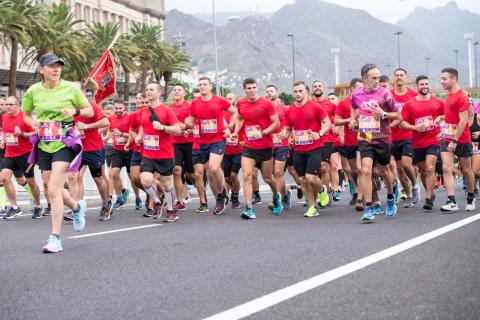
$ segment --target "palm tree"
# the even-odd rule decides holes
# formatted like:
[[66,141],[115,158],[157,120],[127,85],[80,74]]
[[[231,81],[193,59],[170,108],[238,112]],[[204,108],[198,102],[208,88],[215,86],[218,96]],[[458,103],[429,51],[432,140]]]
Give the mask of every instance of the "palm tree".
[[7,36],[9,40],[11,49],[9,73],[9,86],[8,95],[16,95],[16,83],[18,63],[19,44],[25,47],[28,41],[26,31],[33,28],[43,30],[42,26],[38,24],[38,19],[45,11],[45,7],[41,5],[36,5],[33,1],[27,0],[0,0],[0,32]]

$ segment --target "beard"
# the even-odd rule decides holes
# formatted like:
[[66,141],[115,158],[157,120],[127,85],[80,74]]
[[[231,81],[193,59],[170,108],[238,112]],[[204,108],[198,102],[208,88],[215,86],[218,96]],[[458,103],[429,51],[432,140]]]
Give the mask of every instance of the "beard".
[[420,95],[421,94],[423,96],[425,96],[429,94],[429,89],[427,88],[423,88],[425,89],[422,89],[418,91]]
[[323,96],[323,91],[319,92],[321,93],[314,92],[313,95],[317,98],[319,98]]

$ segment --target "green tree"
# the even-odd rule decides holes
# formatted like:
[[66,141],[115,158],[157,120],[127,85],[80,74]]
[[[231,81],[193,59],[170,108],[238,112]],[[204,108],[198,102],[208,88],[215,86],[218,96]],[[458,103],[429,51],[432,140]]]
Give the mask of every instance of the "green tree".
[[286,105],[291,105],[294,101],[294,97],[289,93],[281,92],[279,96],[279,97],[283,102]]

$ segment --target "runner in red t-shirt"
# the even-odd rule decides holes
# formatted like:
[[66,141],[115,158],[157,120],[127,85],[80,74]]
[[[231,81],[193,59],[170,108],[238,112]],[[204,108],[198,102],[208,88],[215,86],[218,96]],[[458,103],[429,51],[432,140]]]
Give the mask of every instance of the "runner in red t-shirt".
[[179,219],[174,210],[175,198],[175,191],[173,181],[174,159],[174,150],[172,138],[172,134],[177,134],[181,132],[181,126],[177,118],[171,108],[161,103],[160,100],[161,86],[156,82],[149,82],[146,87],[146,95],[150,105],[141,111],[140,120],[140,129],[135,142],[138,143],[143,142],[143,149],[140,178],[143,188],[147,192],[154,202],[154,210],[158,219],[162,216],[163,203],[159,198],[155,182],[154,172],[160,174],[160,181],[165,193],[167,212],[164,222],[174,222]]
[[32,193],[35,206],[32,218],[38,219],[42,217],[42,208],[40,202],[40,190],[35,180],[33,167],[27,173],[26,171],[29,165],[27,160],[32,149],[32,145],[29,140],[29,137],[34,134],[33,129],[25,124],[24,119],[24,114],[20,109],[19,100],[14,96],[6,97],[6,112],[1,116],[2,130],[0,142],[0,148],[5,150],[5,154],[1,163],[4,187],[11,206],[4,218],[5,219],[12,219],[17,215],[21,215],[22,213],[16,202],[16,191],[12,181],[12,176],[14,172],[23,172]]
[[[283,130],[285,125],[285,115],[287,111],[287,107],[283,104],[279,98],[277,87],[273,85],[268,85],[266,88],[266,98],[270,100],[274,105],[277,112],[280,123],[279,128],[272,133],[273,145],[274,171],[274,175],[277,185],[278,190],[282,196],[282,202],[286,209],[291,209],[291,194],[290,190],[287,190],[285,180],[285,166],[289,151],[289,147],[288,139],[280,139],[280,134]],[[273,204],[269,204],[269,208],[273,208]]]
[[[192,101],[190,109],[190,116],[187,122],[189,128],[193,128],[198,118],[199,124],[199,138],[197,140],[200,146],[199,153],[200,161],[204,165],[208,162],[207,170],[208,180],[212,191],[216,198],[216,204],[213,214],[221,214],[225,207],[224,182],[224,176],[221,167],[222,160],[225,150],[225,137],[231,133],[236,120],[236,110],[229,103],[226,99],[216,96],[211,93],[212,89],[212,84],[211,79],[205,76],[198,79],[197,87],[201,96]],[[223,115],[225,111],[229,112],[232,117],[227,127],[225,128]]]
[[315,207],[315,200],[317,193],[327,191],[325,187],[318,176],[322,159],[325,157],[321,154],[326,150],[324,146],[324,136],[331,130],[331,124],[328,116],[324,110],[318,104],[308,100],[308,92],[306,88],[306,84],[302,81],[298,81],[293,84],[293,94],[295,101],[287,110],[285,118],[285,127],[281,137],[286,138],[293,134],[294,154],[294,167],[301,180],[302,189],[306,198],[309,208],[304,215],[306,217],[314,217],[319,215]]
[[110,171],[110,176],[113,182],[115,192],[117,196],[117,200],[113,207],[114,210],[119,209],[127,203],[130,190],[124,187],[120,175],[121,170],[124,166],[128,174],[130,177],[130,163],[133,151],[133,143],[128,143],[130,139],[129,128],[130,116],[126,111],[124,101],[121,99],[114,99],[114,114],[108,118],[110,127],[110,131],[107,139],[113,137],[114,146],[113,146],[112,161]]
[[412,131],[413,160],[420,170],[421,179],[427,193],[423,209],[432,211],[435,197],[433,191],[436,179],[435,174],[436,161],[439,154],[439,142],[436,137],[439,133],[439,127],[434,125],[434,120],[444,113],[444,102],[430,95],[429,79],[424,74],[416,78],[415,82],[417,87],[418,95],[403,105],[401,114],[403,120],[401,124],[402,129]]
[[178,83],[173,88],[173,97],[174,101],[170,106],[179,121],[182,125],[182,132],[172,136],[174,145],[175,161],[174,178],[174,182],[177,200],[175,206],[175,210],[178,211],[186,210],[185,203],[184,205],[185,194],[187,194],[185,183],[185,173],[189,178],[191,182],[195,180],[192,156],[193,137],[191,132],[186,131],[185,121],[188,116],[189,118],[190,104],[185,99],[185,89],[182,84]]
[[246,98],[239,100],[237,104],[238,114],[237,122],[232,137],[236,138],[241,128],[245,136],[244,145],[241,162],[242,164],[243,186],[246,210],[241,213],[242,219],[255,219],[256,217],[252,204],[253,191],[252,180],[253,172],[255,167],[259,167],[261,171],[263,179],[270,187],[272,191],[274,208],[273,209],[274,215],[280,215],[283,208],[275,179],[273,175],[273,142],[271,134],[280,127],[280,122],[275,107],[272,102],[258,95],[258,90],[256,81],[251,78],[246,78],[243,82],[243,88],[245,92]]
[[[336,199],[333,199],[333,192],[338,191],[339,183],[338,169],[339,157],[338,151],[334,149],[334,144],[338,139],[338,129],[333,127],[324,138],[325,144],[322,161],[321,163],[320,174],[323,185],[327,187],[325,192],[323,192],[319,195],[320,201],[320,206],[324,207],[331,204],[330,197],[334,200],[339,200],[339,196],[337,192]],[[324,84],[320,81],[314,81],[312,84],[312,101],[320,105],[329,117],[331,123],[334,123],[334,117],[336,106],[324,96]],[[336,132],[332,131],[335,129]]]
[[[343,126],[343,136],[340,138],[342,145],[336,148],[341,156],[342,167],[349,179],[354,191],[349,205],[356,205],[358,201],[363,207],[362,200],[363,194],[358,184],[358,178],[361,173],[360,169],[357,165],[357,161],[360,157],[358,150],[358,142],[357,137],[358,131],[354,130],[349,127],[350,119],[350,115],[352,104],[352,100],[351,95],[338,102],[339,104],[335,112],[335,125],[339,127]],[[352,93],[363,86],[362,80],[359,78],[353,78],[350,83],[350,91]]]
[[468,96],[458,85],[458,71],[453,68],[444,68],[441,73],[441,83],[443,88],[449,91],[445,101],[445,115],[436,119],[437,124],[444,120],[441,126],[441,134],[440,149],[443,168],[443,177],[448,199],[446,205],[442,206],[441,210],[446,212],[457,211],[458,207],[455,198],[454,180],[453,173],[455,156],[459,157],[459,165],[462,172],[463,176],[467,183],[467,204],[465,210],[470,211],[475,210],[475,201],[474,194],[475,178],[471,166],[472,149],[470,129],[468,122],[470,104]]
[[[392,140],[392,156],[396,162],[397,174],[403,189],[400,194],[400,199],[405,200],[411,205],[417,204],[420,200],[420,191],[416,182],[417,178],[417,174],[412,164],[413,149],[412,146],[412,132],[399,127],[401,120],[391,122],[390,127],[392,128],[391,132]],[[394,72],[394,87],[391,91],[398,109],[401,112],[403,105],[410,100],[419,94],[414,90],[407,87],[407,71],[402,68],[397,68]]]

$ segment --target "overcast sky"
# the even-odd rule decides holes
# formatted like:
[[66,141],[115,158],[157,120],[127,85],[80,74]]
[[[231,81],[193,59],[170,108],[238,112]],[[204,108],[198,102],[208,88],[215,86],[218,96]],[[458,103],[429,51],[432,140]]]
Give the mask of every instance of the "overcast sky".
[[[405,17],[417,6],[432,8],[443,6],[451,0],[322,0],[324,1],[341,5],[350,8],[363,9],[379,19],[387,22],[394,23]],[[274,12],[281,8],[284,4],[291,4],[295,2],[294,0],[215,0],[215,11],[220,12],[256,11],[265,12]],[[212,0],[165,0],[166,10],[177,9],[186,13],[204,13],[211,12],[212,8]],[[455,0],[460,8],[469,10],[480,14],[480,0]]]

